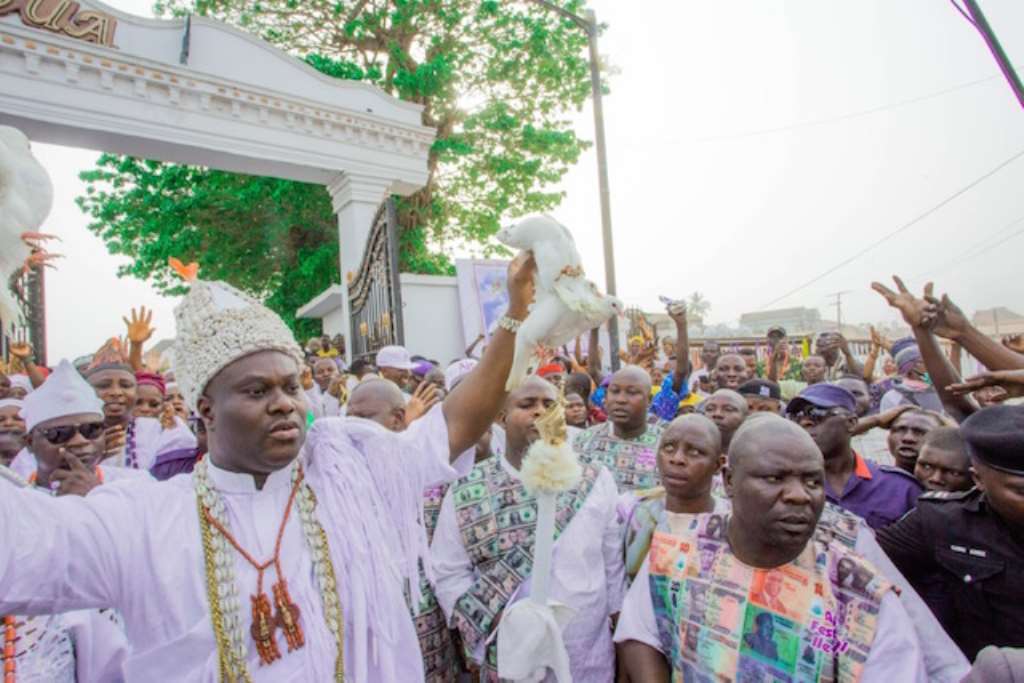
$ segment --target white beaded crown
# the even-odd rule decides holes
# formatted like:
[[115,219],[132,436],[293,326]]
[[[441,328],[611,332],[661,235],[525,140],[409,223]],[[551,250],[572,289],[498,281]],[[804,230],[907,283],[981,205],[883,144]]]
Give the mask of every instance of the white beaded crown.
[[268,350],[280,351],[293,357],[301,366],[303,359],[301,350],[292,333],[279,316],[256,300],[225,283],[193,280],[189,292],[175,309],[176,337],[174,348],[174,362],[176,381],[188,405],[195,409],[198,399],[211,379],[222,369],[234,361],[250,354]]

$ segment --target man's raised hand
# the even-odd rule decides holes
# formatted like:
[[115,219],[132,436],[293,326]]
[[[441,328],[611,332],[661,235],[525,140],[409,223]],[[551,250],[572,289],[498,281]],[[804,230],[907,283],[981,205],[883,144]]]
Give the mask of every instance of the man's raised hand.
[[947,390],[956,395],[965,395],[986,387],[994,386],[1002,388],[1009,396],[1014,398],[1024,396],[1024,369],[1010,370],[986,371],[968,378],[962,382],[948,386]]

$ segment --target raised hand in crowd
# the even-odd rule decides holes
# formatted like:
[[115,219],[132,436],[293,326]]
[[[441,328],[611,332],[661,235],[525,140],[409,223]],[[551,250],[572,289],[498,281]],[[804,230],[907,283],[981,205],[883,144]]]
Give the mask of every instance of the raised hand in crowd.
[[915,407],[910,404],[902,404],[885,411],[877,414],[865,416],[859,419],[857,424],[852,431],[853,436],[866,433],[872,429],[877,427],[885,430],[889,430],[897,418],[905,412]]
[[999,342],[992,339],[972,325],[959,307],[955,305],[948,295],[944,294],[940,299],[928,291],[925,296],[929,308],[926,314],[935,334],[957,342],[983,365],[991,370],[1016,369],[1024,368],[1024,355],[1019,354]]
[[1015,335],[1004,336],[1001,341],[1003,346],[1019,354],[1024,354],[1024,335],[1018,334],[1013,334]]
[[314,381],[312,368],[307,365],[302,370],[300,380],[303,389],[307,391],[313,389],[315,383]]
[[166,401],[163,406],[159,418],[162,429],[166,430],[174,428],[176,424],[176,414],[174,405],[170,401]]
[[962,338],[961,331],[967,323],[961,312],[950,303],[947,295],[943,297],[944,302],[948,302],[950,307],[946,309],[934,296],[932,282],[925,284],[922,297],[913,296],[900,277],[894,275],[893,280],[897,288],[895,292],[877,282],[872,283],[872,288],[884,297],[891,306],[899,310],[904,320],[911,328],[925,366],[941,402],[947,413],[959,422],[978,410],[977,404],[967,396],[955,395],[945,388],[960,381],[959,374],[941,348],[933,330],[941,330],[943,335],[954,334],[957,341]]
[[131,308],[130,319],[126,317],[121,318],[127,327],[127,338],[129,353],[129,362],[135,372],[139,372],[144,369],[143,358],[143,344],[150,339],[155,331],[155,327],[151,325],[153,312],[140,305],[139,309]]
[[951,392],[958,395],[964,395],[972,393],[987,387],[998,387],[1004,390],[1010,398],[1024,397],[1024,368],[1014,370],[1008,370],[986,371],[968,378],[961,382],[950,385],[947,389]]
[[435,384],[423,381],[417,387],[412,396],[406,404],[405,413],[405,422],[407,426],[424,415],[428,412],[443,399],[442,392]]
[[667,314],[675,325],[676,333],[675,354],[676,358],[673,373],[673,391],[681,394],[684,381],[686,381],[692,371],[690,360],[690,349],[688,337],[688,329],[687,308],[685,300],[665,300]]
[[45,381],[45,377],[34,362],[34,350],[31,344],[29,343],[27,330],[21,329],[15,336],[14,340],[8,347],[9,354],[20,362],[33,387],[38,388]]

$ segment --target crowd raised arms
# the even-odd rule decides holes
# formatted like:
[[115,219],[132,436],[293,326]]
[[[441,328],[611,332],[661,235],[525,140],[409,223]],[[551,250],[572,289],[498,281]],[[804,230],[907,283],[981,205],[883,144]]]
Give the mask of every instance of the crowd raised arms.
[[[995,681],[999,666],[1018,673],[1024,639],[1021,568],[1024,553],[1024,348],[1017,337],[997,343],[973,327],[947,295],[875,283],[871,286],[900,314],[911,333],[891,341],[872,328],[870,353],[860,359],[838,332],[821,333],[803,354],[778,327],[764,337],[762,358],[707,338],[695,358],[684,301],[665,300],[675,336],[658,340],[652,326],[638,325],[613,373],[596,328],[557,348],[536,349],[524,378],[511,377],[519,334],[543,279],[526,250],[508,266],[508,309],[496,327],[447,364],[415,355],[416,339],[346,363],[345,337],[316,337],[300,347],[276,313],[226,284],[193,278],[177,310],[173,367],[151,367],[144,348],[153,335],[152,312],[132,309],[122,331],[89,357],[48,368],[34,365],[32,347],[19,340],[0,384],[0,608],[4,620],[4,682],[45,680],[112,681],[302,680],[455,682],[468,680],[631,681],[705,680],[882,681]],[[983,363],[985,371],[963,379],[946,341]]]

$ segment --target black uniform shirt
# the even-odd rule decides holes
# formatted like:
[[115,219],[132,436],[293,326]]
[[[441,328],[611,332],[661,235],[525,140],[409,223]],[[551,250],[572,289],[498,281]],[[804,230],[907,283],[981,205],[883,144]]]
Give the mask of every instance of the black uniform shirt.
[[980,649],[988,645],[1024,647],[1024,531],[1011,529],[991,508],[982,492],[974,490],[959,493],[927,492],[920,497],[916,508],[892,525],[879,531],[877,539],[884,550],[932,609],[945,629],[972,662]]

